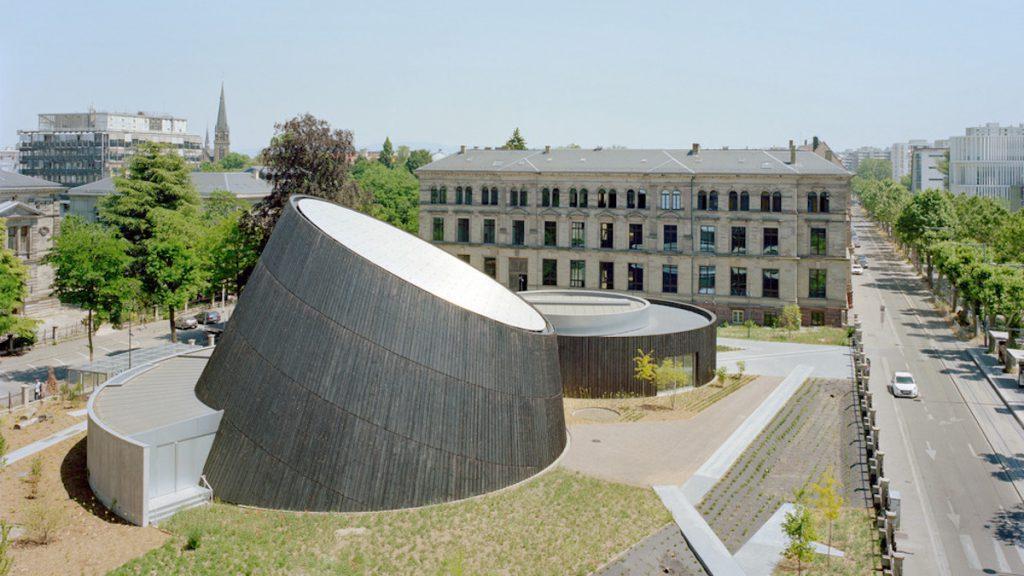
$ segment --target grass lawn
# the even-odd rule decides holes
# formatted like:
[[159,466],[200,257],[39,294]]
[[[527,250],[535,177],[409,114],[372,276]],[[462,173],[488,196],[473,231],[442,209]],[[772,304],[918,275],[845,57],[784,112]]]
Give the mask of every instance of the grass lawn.
[[[874,524],[871,514],[872,510],[851,508],[844,508],[840,517],[833,526],[832,539],[832,546],[844,552],[844,558],[834,557],[830,559],[823,555],[816,555],[810,566],[803,565],[803,574],[828,574],[838,576],[858,576],[875,573],[874,568],[880,566],[876,555],[877,545],[874,535]],[[819,514],[815,513],[816,532],[819,536],[818,541],[827,544],[828,524]],[[797,564],[785,559],[776,568],[774,572],[776,576],[797,574]]]
[[717,336],[725,338],[729,338],[810,344],[833,345],[845,346],[849,344],[846,328],[825,326],[819,327],[803,327],[796,331],[792,332],[779,328],[760,326],[747,327],[742,325],[723,325],[718,327]]
[[[167,544],[117,569],[114,574],[480,574],[587,574],[672,520],[652,490],[605,482],[559,468],[514,489],[468,501],[413,510],[356,514],[319,514],[253,510],[220,503],[180,513],[162,526],[173,534]],[[183,549],[191,534],[199,539],[195,550]]]

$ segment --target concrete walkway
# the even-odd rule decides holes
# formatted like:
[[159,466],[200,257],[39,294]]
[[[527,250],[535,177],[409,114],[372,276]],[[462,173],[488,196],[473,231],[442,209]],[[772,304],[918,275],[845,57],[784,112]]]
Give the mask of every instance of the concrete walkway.
[[991,386],[1019,423],[1024,427],[1024,388],[1018,387],[1016,375],[1006,374],[995,356],[987,353],[982,349],[968,348],[968,352],[974,362],[982,371]]
[[10,465],[18,461],[33,455],[43,450],[85,431],[88,423],[84,421],[79,423],[58,432],[42,440],[27,445],[19,449],[11,451],[2,460],[4,465]]
[[717,354],[717,365],[726,367],[731,373],[736,370],[736,362],[742,360],[746,366],[746,372],[754,374],[784,376],[789,374],[796,363],[813,366],[816,378],[852,378],[852,360],[850,348],[842,346],[820,345],[725,338],[718,338],[717,344],[741,349]]
[[678,486],[655,486],[654,489],[671,513],[677,525],[683,529],[683,536],[701,564],[711,576],[744,576],[745,572],[729,552],[725,546]]
[[[788,545],[788,540],[782,528],[786,515],[794,509],[793,503],[784,503],[767,521],[735,554],[734,558],[747,576],[771,576],[783,553]],[[830,553],[835,557],[844,557],[843,552],[816,542],[811,542],[812,547],[816,553],[824,555]]]
[[816,368],[802,364],[796,366],[783,381],[732,434],[712,455],[683,486],[683,491],[692,503],[699,503],[706,493],[727,473],[729,469],[790,399]]

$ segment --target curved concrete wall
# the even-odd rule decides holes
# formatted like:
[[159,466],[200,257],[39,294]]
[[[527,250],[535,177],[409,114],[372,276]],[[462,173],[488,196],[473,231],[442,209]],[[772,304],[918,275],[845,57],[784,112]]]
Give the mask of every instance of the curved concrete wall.
[[566,443],[557,342],[549,329],[542,333],[513,328],[440,299],[374,265],[328,236],[298,212],[293,199],[287,206],[196,389],[198,398],[225,413],[204,471],[218,497],[241,504],[297,510],[376,510],[417,506],[468,497],[511,485],[544,469],[559,456]]
[[658,392],[653,384],[634,378],[634,359],[638,349],[653,351],[656,358],[694,354],[696,380],[699,385],[713,380],[716,363],[716,319],[714,314],[699,307],[679,302],[650,300],[652,304],[680,308],[700,314],[709,320],[706,325],[688,330],[663,334],[632,336],[558,336],[560,362],[564,393],[566,397],[594,398],[626,396],[654,396]]

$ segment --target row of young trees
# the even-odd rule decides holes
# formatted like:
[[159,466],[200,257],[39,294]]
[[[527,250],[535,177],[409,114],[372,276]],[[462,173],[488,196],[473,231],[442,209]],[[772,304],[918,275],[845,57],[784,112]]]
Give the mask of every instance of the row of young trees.
[[1010,212],[996,199],[953,194],[938,190],[926,190],[915,194],[888,178],[876,178],[860,173],[853,180],[853,189],[870,215],[906,250],[915,266],[924,273],[930,287],[947,288],[951,308],[955,311],[962,307],[975,330],[981,321],[990,327],[1002,326],[1011,333],[1011,346],[1015,338],[1015,332],[1021,328],[1021,315],[1024,308],[1024,211]]

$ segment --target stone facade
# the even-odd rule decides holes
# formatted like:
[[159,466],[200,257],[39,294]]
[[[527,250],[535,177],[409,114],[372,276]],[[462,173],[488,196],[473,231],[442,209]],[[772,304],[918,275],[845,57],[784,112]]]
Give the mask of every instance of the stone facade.
[[[469,261],[513,290],[564,287],[633,291],[645,297],[694,303],[715,312],[721,322],[768,321],[787,304],[798,303],[806,324],[841,325],[850,303],[850,174],[810,152],[788,151],[793,164],[783,161],[758,174],[744,159],[759,151],[713,151],[708,168],[679,173],[569,169],[563,171],[509,170],[507,159],[488,161],[489,155],[509,154],[505,151],[466,151],[420,169],[420,236]],[[778,271],[778,295],[765,290],[764,271]],[[764,248],[765,230],[777,230],[777,252]],[[707,289],[712,270],[705,268],[705,289],[701,290],[701,268],[714,266],[714,289]],[[555,152],[529,151],[531,165],[542,165],[543,155]],[[466,169],[456,162],[469,154],[480,169]],[[602,247],[602,227],[610,224],[611,247]],[[731,281],[743,269],[747,280],[732,290]],[[696,166],[701,153],[696,148],[683,159]],[[675,266],[676,288],[672,291],[672,270],[667,266]],[[712,192],[717,192],[717,210],[712,210]],[[671,226],[675,226],[676,244],[671,245]],[[603,152],[587,150],[590,160]],[[587,191],[586,207],[581,206],[583,189]],[[605,268],[611,271],[613,282],[609,285]],[[733,227],[739,242],[732,246]],[[554,190],[559,194],[558,206],[554,206]],[[640,208],[640,193],[645,196],[645,206]],[[481,202],[484,189],[489,203]],[[572,207],[572,190],[578,195]]]
[[38,316],[58,307],[58,302],[52,295],[53,269],[42,262],[52,246],[53,239],[60,229],[61,216],[59,196],[65,192],[65,188],[55,183],[35,178],[0,171],[0,218],[4,219],[6,230],[5,246],[10,250],[25,264],[28,276],[27,281],[28,292],[23,313],[30,316]]

